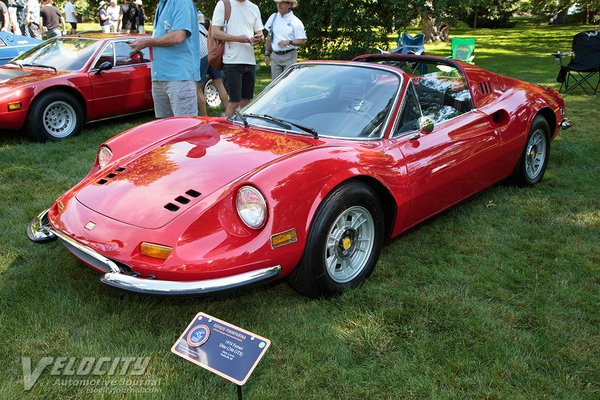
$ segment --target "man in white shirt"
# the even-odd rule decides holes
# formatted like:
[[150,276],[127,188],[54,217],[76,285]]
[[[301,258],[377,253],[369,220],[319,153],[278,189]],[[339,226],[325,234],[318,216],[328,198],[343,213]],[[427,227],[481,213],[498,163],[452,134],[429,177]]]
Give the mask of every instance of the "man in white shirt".
[[222,0],[217,3],[213,14],[211,34],[215,39],[225,42],[224,55],[223,60],[225,77],[230,100],[225,112],[225,116],[231,116],[237,108],[245,106],[253,98],[256,75],[256,60],[254,54],[254,46],[262,42],[264,38],[263,33],[263,26],[259,8],[249,0],[226,0],[231,4],[231,13],[229,21],[225,22],[225,6]]
[[120,31],[119,23],[120,15],[120,8],[117,4],[117,0],[111,0],[109,5],[106,10],[109,18],[110,24],[110,33],[116,33]]
[[65,18],[66,22],[70,24],[71,27],[69,31],[69,34],[76,34],[77,26],[77,16],[76,11],[74,5],[75,0],[69,0],[65,3],[64,10]]
[[297,62],[298,48],[306,43],[306,35],[304,26],[300,19],[294,15],[292,8],[296,8],[298,4],[297,0],[275,0],[278,12],[272,14],[266,22],[265,27],[269,32],[267,39],[265,48],[264,61],[267,66],[271,63],[272,80],[276,78],[289,66]]

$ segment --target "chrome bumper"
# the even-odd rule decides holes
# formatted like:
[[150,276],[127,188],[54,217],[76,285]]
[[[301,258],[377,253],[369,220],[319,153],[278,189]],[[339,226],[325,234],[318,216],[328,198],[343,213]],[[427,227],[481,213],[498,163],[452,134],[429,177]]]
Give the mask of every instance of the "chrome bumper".
[[155,295],[205,295],[235,289],[241,287],[265,282],[276,278],[281,273],[281,266],[278,265],[227,277],[197,281],[170,281],[142,278],[136,276],[124,274],[115,262],[101,255],[91,248],[80,243],[59,231],[52,229],[47,218],[48,210],[41,213],[28,224],[27,231],[29,238],[35,242],[45,242],[57,238],[61,240],[65,246],[79,258],[106,271],[100,280],[105,284],[112,287],[131,292]]

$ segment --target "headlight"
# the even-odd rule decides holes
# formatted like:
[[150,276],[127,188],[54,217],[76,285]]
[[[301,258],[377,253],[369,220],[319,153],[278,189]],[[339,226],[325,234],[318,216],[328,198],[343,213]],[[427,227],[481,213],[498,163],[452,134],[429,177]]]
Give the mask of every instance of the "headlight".
[[111,151],[108,147],[104,146],[101,146],[98,152],[98,163],[100,167],[100,168],[104,168],[110,161],[113,155]]
[[256,188],[249,186],[245,186],[240,188],[237,194],[236,203],[237,212],[244,223],[249,227],[253,229],[258,229],[262,227],[266,221],[267,211],[266,201],[262,195]]

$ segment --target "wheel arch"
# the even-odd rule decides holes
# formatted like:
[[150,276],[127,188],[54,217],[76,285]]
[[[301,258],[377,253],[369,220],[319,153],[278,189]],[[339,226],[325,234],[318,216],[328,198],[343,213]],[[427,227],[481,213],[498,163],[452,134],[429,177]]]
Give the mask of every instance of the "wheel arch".
[[393,196],[387,187],[374,177],[366,175],[356,175],[354,176],[346,177],[330,187],[328,191],[324,193],[309,215],[309,218],[307,226],[307,233],[312,225],[317,209],[330,194],[335,192],[336,189],[345,184],[353,182],[359,182],[366,185],[368,187],[375,193],[380,200],[384,217],[384,225],[385,229],[384,234],[384,241],[387,242],[391,237],[397,213],[397,206]]
[[534,115],[534,116],[531,122],[532,123],[535,118],[539,115],[543,117],[547,122],[552,131],[551,136],[556,130],[558,128],[557,123],[557,119],[555,114],[549,107],[545,107],[541,109]]
[[81,92],[74,88],[70,86],[66,85],[56,85],[54,86],[50,86],[43,89],[34,96],[31,100],[31,104],[29,108],[27,114],[27,118],[30,114],[32,109],[31,105],[32,105],[43,95],[54,92],[65,92],[69,94],[74,96],[82,107],[84,118],[84,124],[88,119],[88,111],[87,104],[84,97]]

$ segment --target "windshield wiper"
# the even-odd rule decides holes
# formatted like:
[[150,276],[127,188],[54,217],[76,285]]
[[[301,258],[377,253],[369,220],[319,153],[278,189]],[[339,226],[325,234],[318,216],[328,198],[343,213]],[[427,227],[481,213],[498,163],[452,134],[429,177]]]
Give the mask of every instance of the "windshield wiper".
[[21,64],[21,66],[30,67],[36,67],[52,69],[56,72],[58,72],[56,67],[51,66],[42,64],[32,63],[23,63],[25,64]]
[[289,130],[293,126],[294,126],[300,129],[305,132],[309,133],[314,136],[314,138],[318,139],[318,133],[315,129],[298,124],[294,122],[289,121],[277,118],[267,114],[259,114],[261,115],[249,113],[244,115],[248,117],[257,118],[273,122]]
[[15,61],[10,61],[9,64],[13,64],[18,66],[21,69],[23,69],[23,65]]
[[242,114],[238,108],[235,109],[235,113],[234,115],[244,124],[244,128],[248,129],[248,121]]

